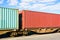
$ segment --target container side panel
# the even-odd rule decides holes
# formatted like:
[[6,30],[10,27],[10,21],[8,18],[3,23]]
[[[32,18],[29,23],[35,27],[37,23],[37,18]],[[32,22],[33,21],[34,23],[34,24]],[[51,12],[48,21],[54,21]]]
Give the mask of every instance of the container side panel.
[[23,28],[38,28],[51,27],[60,27],[60,14],[56,14],[44,13],[38,12],[28,11],[24,11],[24,21],[23,19],[24,23],[23,26],[24,24]]
[[0,29],[1,30],[7,30],[14,29],[18,29],[18,22],[17,24],[18,20],[18,10],[7,8],[2,8],[2,25],[1,23],[2,27],[1,25],[2,29]]

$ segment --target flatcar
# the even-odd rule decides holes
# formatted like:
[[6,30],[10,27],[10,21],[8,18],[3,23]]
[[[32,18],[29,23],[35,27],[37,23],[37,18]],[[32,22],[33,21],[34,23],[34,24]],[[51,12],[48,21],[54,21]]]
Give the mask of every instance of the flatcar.
[[23,10],[23,11],[19,13],[19,27],[23,30],[23,34],[28,34],[29,31],[31,31],[39,33],[47,33],[56,32],[60,32],[60,14],[57,14],[45,12],[39,12],[27,10]]

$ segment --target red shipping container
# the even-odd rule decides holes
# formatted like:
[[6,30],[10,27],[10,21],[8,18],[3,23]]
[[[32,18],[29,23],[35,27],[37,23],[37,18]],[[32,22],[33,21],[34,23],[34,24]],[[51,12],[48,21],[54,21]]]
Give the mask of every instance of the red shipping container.
[[23,11],[22,12],[22,28],[24,29],[29,28],[27,29],[34,28],[49,28],[47,27],[52,28],[54,27],[55,28],[56,27],[60,27],[60,14],[56,14],[44,12],[40,12],[30,11],[25,10]]

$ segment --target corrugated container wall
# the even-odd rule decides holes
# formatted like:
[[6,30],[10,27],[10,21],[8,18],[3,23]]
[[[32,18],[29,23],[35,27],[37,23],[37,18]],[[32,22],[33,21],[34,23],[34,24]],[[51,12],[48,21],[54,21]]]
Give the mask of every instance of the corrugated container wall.
[[6,8],[0,8],[0,30],[7,30],[14,29],[18,29],[18,9]]
[[51,28],[54,27],[52,28],[56,27],[60,28],[60,14],[56,14],[44,12],[40,12],[30,11],[24,10],[22,13],[22,27],[23,29],[30,28],[45,28],[43,27],[48,28],[50,27]]

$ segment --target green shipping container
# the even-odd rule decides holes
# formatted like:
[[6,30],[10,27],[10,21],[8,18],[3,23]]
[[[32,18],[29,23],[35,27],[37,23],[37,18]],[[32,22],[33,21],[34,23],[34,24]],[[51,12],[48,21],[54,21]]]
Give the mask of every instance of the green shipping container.
[[9,30],[14,29],[18,29],[18,9],[6,8],[1,8],[0,6],[0,30]]

